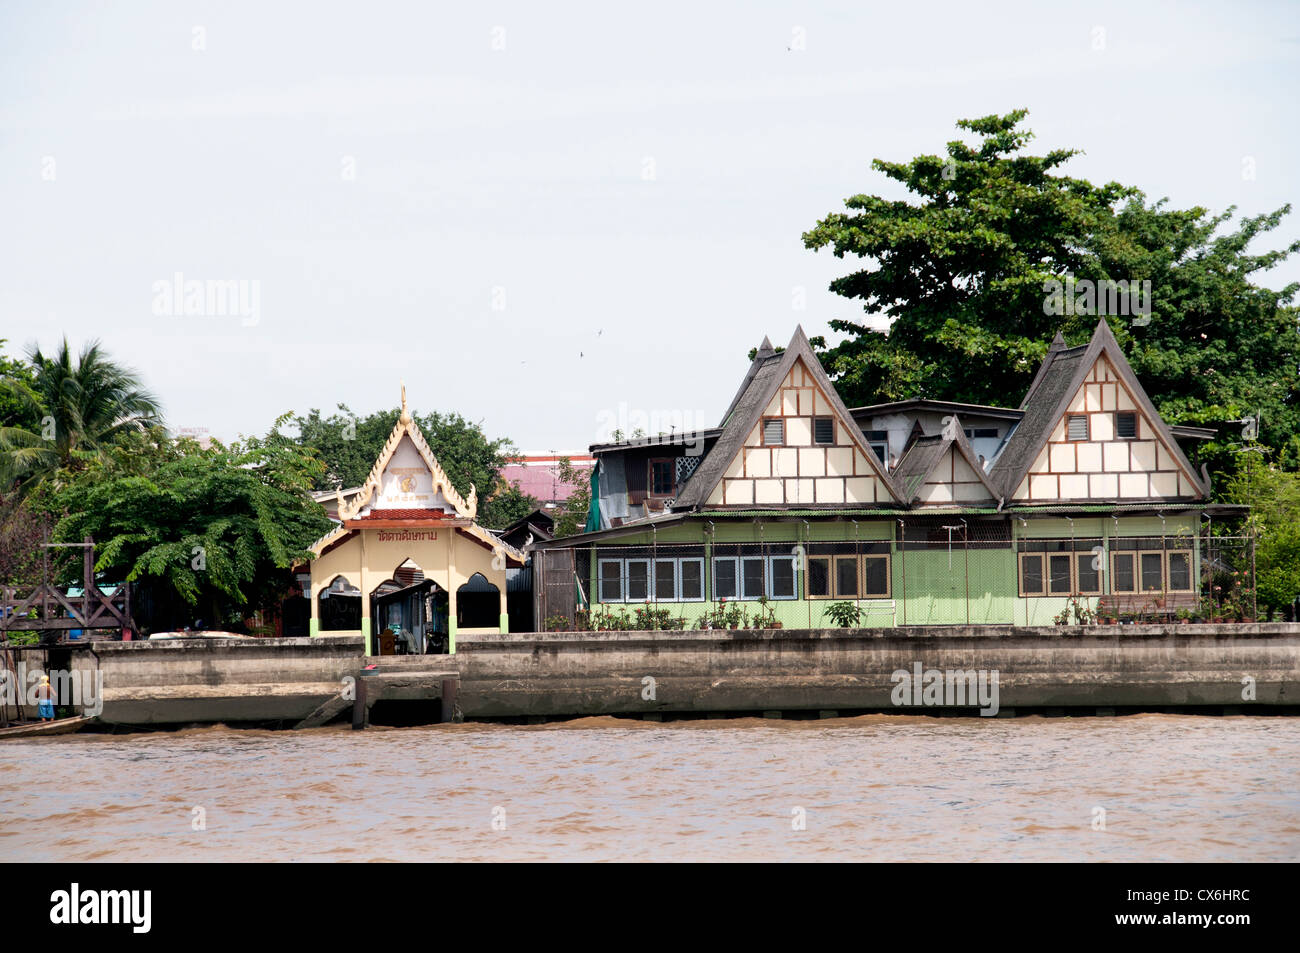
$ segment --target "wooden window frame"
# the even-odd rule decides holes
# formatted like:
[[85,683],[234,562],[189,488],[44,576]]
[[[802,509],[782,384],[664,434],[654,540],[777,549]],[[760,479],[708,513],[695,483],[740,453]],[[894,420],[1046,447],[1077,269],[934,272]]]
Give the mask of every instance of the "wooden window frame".
[[[1172,550],[1164,550],[1164,571],[1165,591],[1172,593],[1187,593],[1196,591],[1195,562],[1192,551],[1188,549],[1176,549]],[[1170,558],[1173,554],[1186,556],[1188,563],[1188,588],[1175,589],[1172,585],[1170,569]]]
[[[1018,588],[1020,597],[1038,597],[1047,595],[1047,577],[1045,563],[1046,552],[1039,551],[1035,552],[1017,552],[1017,561]],[[1037,591],[1027,590],[1025,586],[1025,577],[1023,569],[1024,561],[1027,557],[1038,560],[1040,587]]]
[[[1139,439],[1139,435],[1138,416],[1136,411],[1115,411],[1114,418],[1114,440],[1135,440]],[[1119,419],[1123,416],[1131,416],[1133,419],[1133,434],[1130,436],[1124,436],[1119,433]]]
[[[1137,591],[1138,595],[1149,595],[1168,591],[1166,572],[1165,550],[1136,550],[1137,560],[1136,559],[1137,572],[1135,582],[1139,587]],[[1161,586],[1154,588],[1145,588],[1142,584],[1142,556],[1158,555],[1160,564],[1160,576]]]
[[1103,574],[1103,567],[1099,566],[1096,571],[1097,577],[1097,589],[1083,590],[1080,579],[1079,566],[1079,560],[1086,559],[1090,561],[1096,557],[1092,551],[1081,552],[1075,550],[1072,568],[1074,577],[1072,589],[1074,595],[1089,596],[1098,596],[1103,595],[1104,583]]
[[[1111,594],[1120,595],[1138,594],[1141,592],[1139,570],[1137,556],[1140,550],[1112,550],[1110,554],[1110,562],[1111,574],[1109,586]],[[1118,577],[1115,567],[1116,561],[1122,557],[1129,557],[1133,560],[1132,569],[1133,589],[1116,589],[1116,581]]]
[[809,567],[813,561],[825,562],[826,566],[827,592],[822,595],[816,595],[811,593],[808,588],[811,577],[811,572],[809,568],[804,568],[804,597],[809,600],[830,600],[835,598],[835,586],[832,571],[832,555],[809,555],[806,561]]
[[[765,416],[761,418],[761,446],[787,446],[786,441],[787,435],[784,417]],[[768,441],[768,436],[767,431],[769,422],[778,422],[781,427],[781,439],[779,443],[773,443]]]
[[[859,557],[859,587],[862,593],[860,599],[867,601],[892,599],[892,555],[887,554],[864,554]],[[883,595],[871,594],[866,591],[866,567],[868,560],[882,560],[885,564],[886,571],[885,575],[886,591]]]
[[[813,446],[831,446],[835,445],[835,417],[823,415],[813,417],[812,430]],[[817,438],[817,425],[819,421],[825,421],[829,422],[831,429],[830,439],[826,441],[819,441]]]
[[[1044,553],[1045,561],[1044,585],[1047,597],[1062,598],[1068,598],[1076,594],[1076,586],[1074,558],[1075,551],[1048,551]],[[1053,558],[1066,558],[1068,570],[1067,588],[1064,592],[1052,589],[1052,580],[1051,571]]]
[[[676,459],[671,457],[659,457],[647,459],[647,476],[646,493],[648,498],[665,499],[673,497],[677,491],[676,478]],[[670,489],[666,492],[655,492],[654,487],[654,467],[656,463],[665,463],[669,465],[670,471]]]

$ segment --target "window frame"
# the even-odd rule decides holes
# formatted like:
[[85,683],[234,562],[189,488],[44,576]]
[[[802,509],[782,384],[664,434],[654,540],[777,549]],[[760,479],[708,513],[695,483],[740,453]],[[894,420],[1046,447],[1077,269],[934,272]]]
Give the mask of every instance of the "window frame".
[[[1019,596],[1024,597],[1038,597],[1047,595],[1047,578],[1043,561],[1048,553],[1040,551],[1032,551],[1030,552],[1018,552],[1018,574]],[[1038,565],[1039,587],[1036,591],[1028,590],[1025,585],[1024,563],[1026,559],[1035,559]]]
[[[1138,423],[1136,411],[1116,411],[1114,425],[1114,439],[1119,440],[1138,440]],[[1133,434],[1125,436],[1121,434],[1119,424],[1120,418],[1125,416],[1133,418]]]
[[[786,446],[786,433],[785,418],[777,416],[765,416],[761,418],[761,430],[762,446],[777,446],[782,447]],[[770,442],[768,439],[768,427],[769,423],[779,423],[781,430],[780,442]]]
[[[792,601],[798,599],[800,590],[799,570],[796,557],[792,555],[773,555],[766,557],[765,572],[765,589],[768,599],[774,601]],[[789,561],[791,570],[791,584],[790,595],[777,595],[774,590],[775,573],[773,567],[777,560]]]
[[[835,445],[835,417],[826,415],[821,415],[812,417],[812,434],[814,446],[831,446]],[[818,423],[823,421],[829,423],[830,427],[830,435],[828,440],[823,441],[817,439],[817,429]]]
[[[892,599],[892,553],[853,554],[839,553],[824,553],[807,556],[807,564],[803,570],[804,578],[802,589],[803,597],[808,600],[875,601]],[[878,560],[884,562],[886,590],[884,594],[873,594],[866,591],[866,568],[869,560]],[[811,575],[810,566],[813,561],[823,562],[827,568],[827,594],[812,594],[809,589]],[[841,559],[854,561],[854,577],[857,589],[856,593],[843,593],[839,586],[838,563]]]
[[[890,554],[864,554],[859,557],[859,574],[861,595],[860,599],[867,601],[892,599],[892,559]],[[885,581],[886,589],[884,595],[872,594],[867,592],[867,574],[866,569],[868,560],[882,560],[885,565]]]
[[[1195,563],[1192,550],[1188,549],[1176,549],[1172,550],[1164,550],[1165,564],[1165,575],[1166,591],[1172,593],[1187,593],[1196,591],[1196,584]],[[1181,555],[1187,557],[1188,573],[1188,588],[1173,588],[1170,564],[1170,556]]]
[[[626,565],[626,559],[622,557],[598,558],[597,581],[598,603],[603,604],[617,604],[626,602],[626,584],[627,580]],[[611,564],[619,566],[619,597],[615,599],[606,598],[604,591],[605,580],[603,570],[604,566]]]
[[[833,557],[828,554],[806,556],[806,565],[803,572],[804,578],[804,598],[810,600],[829,600],[835,598],[835,588],[831,561]],[[826,594],[811,594],[809,587],[812,576],[811,565],[814,561],[826,563]]]
[[1092,551],[1080,552],[1075,550],[1072,568],[1074,576],[1072,589],[1074,595],[1087,596],[1098,596],[1103,595],[1104,584],[1103,571],[1104,567],[1100,566],[1095,570],[1097,578],[1097,587],[1093,589],[1083,590],[1081,582],[1080,565],[1079,560],[1086,559],[1090,561],[1096,557]]
[[[1065,442],[1076,443],[1091,442],[1091,436],[1090,415],[1087,413],[1067,413],[1065,416]],[[1082,419],[1084,422],[1084,436],[1080,438],[1070,437],[1070,422],[1074,419]]]
[[[658,499],[671,498],[677,492],[676,473],[676,458],[670,457],[655,457],[647,460],[647,496]],[[655,490],[654,470],[656,464],[667,464],[669,469],[669,490],[665,492],[659,492]]]
[[[723,599],[739,600],[741,589],[740,568],[738,562],[739,556],[712,556],[712,570],[710,592],[713,601],[717,602]],[[724,562],[730,563],[733,569],[734,592],[730,594],[720,595],[718,591],[717,565]]]
[[[1140,550],[1112,550],[1110,554],[1111,575],[1110,586],[1111,595],[1135,595],[1141,593],[1137,557]],[[1117,560],[1124,557],[1131,559],[1131,566],[1130,570],[1132,582],[1132,588],[1120,589],[1115,586],[1118,578],[1116,567]]]
[[[742,553],[737,557],[739,561],[737,583],[739,601],[757,601],[768,593],[770,575],[768,564],[772,557],[760,555]],[[745,570],[747,562],[758,562],[762,568],[762,577],[757,594],[750,595],[745,583]]]
[[[654,560],[649,556],[641,556],[639,557],[624,557],[624,602],[638,604],[653,601],[652,596],[654,592]],[[644,563],[646,568],[646,595],[642,598],[633,598],[631,591],[631,567],[633,563]]]

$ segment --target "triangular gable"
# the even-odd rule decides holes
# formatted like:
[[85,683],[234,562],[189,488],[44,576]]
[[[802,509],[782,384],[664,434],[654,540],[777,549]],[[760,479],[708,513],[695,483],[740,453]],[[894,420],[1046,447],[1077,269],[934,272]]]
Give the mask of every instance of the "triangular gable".
[[[730,408],[720,438],[679,495],[673,509],[680,510],[706,505],[753,506],[840,504],[895,504],[901,500],[900,492],[869,446],[814,354],[801,327],[797,329],[784,353],[757,357],[747,376],[748,384]],[[768,445],[764,438],[763,421],[768,418],[781,418],[786,435],[780,445]],[[834,421],[832,443],[815,443],[814,418],[827,416]]]
[[[1025,418],[1009,440],[994,469],[993,480],[1007,498],[1026,502],[1101,499],[1161,499],[1206,497],[1208,491],[1138,381],[1104,318],[1086,347],[1052,348],[1025,400]],[[1135,438],[1120,440],[1113,430],[1114,412],[1136,412],[1139,428]],[[1072,413],[1089,415],[1089,440],[1068,441],[1066,416]]]
[[355,519],[365,511],[388,509],[423,510],[452,510],[449,514],[467,520],[474,520],[477,509],[477,490],[472,484],[468,499],[462,497],[454,487],[430,449],[421,431],[407,409],[404,385],[400,416],[360,491],[351,501],[344,501],[340,495],[338,513],[341,520]]
[[939,505],[994,501],[1001,502],[1001,498],[984,472],[965,435],[959,417],[947,417],[944,431],[939,434],[917,438],[894,472],[895,481],[907,495],[907,502],[925,505]]

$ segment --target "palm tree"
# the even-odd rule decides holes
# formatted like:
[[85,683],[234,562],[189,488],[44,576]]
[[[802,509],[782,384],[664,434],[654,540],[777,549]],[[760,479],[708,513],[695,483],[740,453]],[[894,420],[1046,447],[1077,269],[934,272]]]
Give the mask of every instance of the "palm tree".
[[65,336],[54,357],[46,357],[35,344],[26,352],[34,375],[31,383],[12,377],[0,378],[0,389],[16,399],[40,420],[36,427],[0,426],[0,487],[17,489],[21,496],[62,470],[76,470],[101,457],[118,437],[160,423],[160,408],[155,398],[146,391],[135,372],[111,360],[97,341],[89,341],[74,362]]

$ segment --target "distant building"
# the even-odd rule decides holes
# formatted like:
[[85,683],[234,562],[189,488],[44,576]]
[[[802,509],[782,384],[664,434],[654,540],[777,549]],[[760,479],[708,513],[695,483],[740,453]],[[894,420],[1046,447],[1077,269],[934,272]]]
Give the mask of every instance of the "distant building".
[[546,510],[565,503],[572,494],[574,488],[560,480],[559,462],[567,456],[574,468],[589,471],[596,461],[590,453],[578,452],[567,454],[549,451],[544,453],[526,453],[502,468],[500,476],[509,483],[517,483],[524,493],[536,499]]

